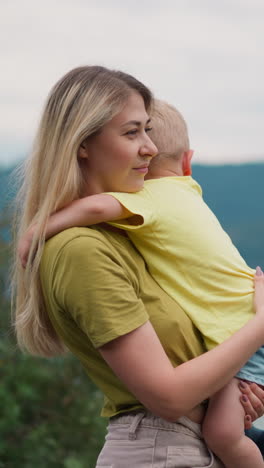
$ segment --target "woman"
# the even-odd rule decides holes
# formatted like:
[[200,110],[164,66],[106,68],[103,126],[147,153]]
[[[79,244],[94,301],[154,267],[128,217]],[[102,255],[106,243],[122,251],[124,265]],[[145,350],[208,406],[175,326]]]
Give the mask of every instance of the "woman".
[[[131,76],[99,67],[81,67],[70,72],[62,78],[52,90],[43,113],[32,156],[26,167],[24,184],[20,196],[22,213],[18,234],[19,238],[32,223],[37,223],[36,239],[40,239],[36,256],[34,241],[25,273],[18,262],[15,279],[16,291],[16,327],[19,345],[35,355],[52,356],[68,348],[81,360],[89,375],[106,396],[102,414],[111,418],[106,444],[99,457],[97,467],[150,467],[154,462],[162,466],[223,466],[206,448],[200,436],[200,426],[205,410],[202,402],[228,382],[239,369],[264,341],[264,282],[263,275],[256,277],[256,316],[242,329],[221,345],[205,354],[198,335],[187,317],[174,301],[161,290],[148,274],[142,259],[123,233],[108,226],[97,227],[93,229],[77,228],[65,231],[48,241],[43,252],[45,223],[49,215],[77,198],[107,191],[137,191],[142,187],[148,164],[157,151],[148,134],[150,127],[149,111],[152,97],[148,89]],[[257,408],[264,393],[256,387],[250,398]],[[255,417],[248,400],[243,405]]]

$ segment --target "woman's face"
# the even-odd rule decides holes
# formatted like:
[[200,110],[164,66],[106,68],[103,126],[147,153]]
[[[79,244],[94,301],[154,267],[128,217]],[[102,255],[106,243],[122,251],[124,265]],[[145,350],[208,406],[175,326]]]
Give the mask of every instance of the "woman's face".
[[152,157],[157,153],[157,148],[151,140],[148,133],[151,129],[150,124],[150,119],[145,109],[143,98],[137,92],[132,92],[127,101],[122,111],[104,126],[100,133],[92,137],[85,142],[80,149],[79,157],[84,159],[86,169],[87,189],[89,194],[99,193],[108,191],[133,192],[140,190],[143,186],[144,181],[144,177],[148,171],[148,166]]

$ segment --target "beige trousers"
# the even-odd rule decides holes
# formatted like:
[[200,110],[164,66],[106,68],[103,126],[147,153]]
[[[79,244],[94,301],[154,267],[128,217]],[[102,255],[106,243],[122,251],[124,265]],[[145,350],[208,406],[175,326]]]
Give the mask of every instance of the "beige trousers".
[[175,423],[168,422],[148,412],[137,412],[139,413],[118,416],[111,419],[109,425],[105,443],[97,461],[96,468],[223,468],[224,466],[213,454],[206,446],[201,434],[200,425],[196,424],[186,417],[182,417]]

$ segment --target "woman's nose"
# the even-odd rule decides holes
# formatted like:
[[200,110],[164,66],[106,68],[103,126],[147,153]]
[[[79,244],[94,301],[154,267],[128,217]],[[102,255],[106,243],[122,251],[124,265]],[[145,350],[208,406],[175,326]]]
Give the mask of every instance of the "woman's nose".
[[142,145],[140,149],[140,154],[141,156],[145,156],[147,155],[153,157],[158,153],[158,150],[156,146],[148,136],[146,136],[146,139]]

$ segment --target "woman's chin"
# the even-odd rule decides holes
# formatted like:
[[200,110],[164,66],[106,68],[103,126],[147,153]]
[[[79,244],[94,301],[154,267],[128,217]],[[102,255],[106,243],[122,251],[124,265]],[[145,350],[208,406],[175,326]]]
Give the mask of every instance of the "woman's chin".
[[144,185],[144,180],[143,183],[139,184],[136,184],[129,188],[128,188],[125,190],[124,191],[128,193],[134,193],[139,191],[142,190],[142,189]]
[[144,186],[144,177],[137,177],[136,180],[127,180],[120,182],[110,184],[101,191],[108,192],[115,192],[132,193],[140,191]]

